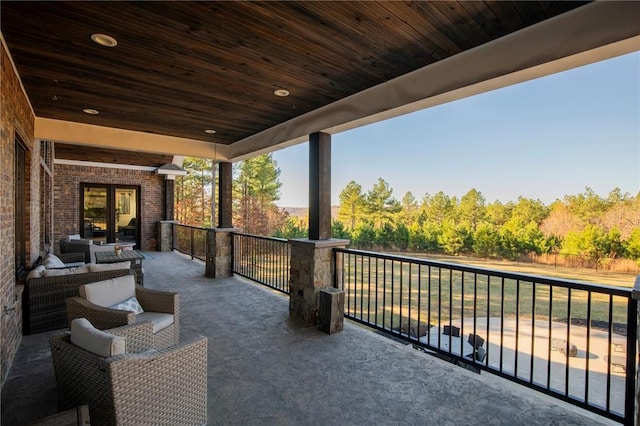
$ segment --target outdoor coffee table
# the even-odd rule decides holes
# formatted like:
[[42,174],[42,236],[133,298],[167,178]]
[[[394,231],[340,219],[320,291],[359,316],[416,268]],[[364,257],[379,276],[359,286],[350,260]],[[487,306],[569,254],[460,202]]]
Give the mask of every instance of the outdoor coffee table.
[[131,261],[131,268],[136,272],[138,284],[143,285],[143,279],[142,260],[146,258],[143,253],[137,250],[122,250],[119,255],[115,251],[109,251],[95,252],[96,263],[101,264],[122,262],[127,261]]

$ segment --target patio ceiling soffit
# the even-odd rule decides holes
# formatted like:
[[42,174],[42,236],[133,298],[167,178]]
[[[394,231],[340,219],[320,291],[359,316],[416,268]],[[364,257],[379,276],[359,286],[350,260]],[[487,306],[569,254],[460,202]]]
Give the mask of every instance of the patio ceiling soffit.
[[294,145],[308,140],[308,135],[315,132],[337,133],[467,97],[640,50],[640,2],[595,2],[547,20],[363,91],[239,141],[231,145],[228,156],[235,161]]
[[280,124],[230,145],[215,144],[210,142],[128,130],[36,117],[35,138],[74,144],[129,150],[177,155],[210,158],[220,161],[237,161],[307,141],[309,134],[316,132],[337,133],[459,99],[640,50],[640,2],[594,2],[493,41],[366,90]]

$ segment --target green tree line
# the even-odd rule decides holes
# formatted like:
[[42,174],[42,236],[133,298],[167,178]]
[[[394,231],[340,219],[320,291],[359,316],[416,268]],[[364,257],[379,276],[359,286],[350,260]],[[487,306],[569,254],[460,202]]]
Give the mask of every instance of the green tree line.
[[[349,182],[339,195],[340,205],[337,218],[333,224],[333,237],[349,238],[352,246],[364,249],[474,255],[486,258],[515,259],[524,254],[557,253],[587,257],[597,264],[604,258],[627,258],[640,261],[640,192],[635,196],[613,189],[605,199],[587,187],[583,193],[567,196],[548,205],[539,200],[519,197],[517,201],[504,204],[499,201],[487,203],[481,192],[473,188],[460,198],[450,196],[441,191],[418,200],[408,191],[399,202],[393,195],[393,189],[381,178],[367,192],[355,181]],[[291,217],[282,232],[283,236],[300,236],[306,231],[304,222]]]
[[[640,262],[640,192],[634,196],[615,187],[605,199],[588,187],[582,193],[566,196],[546,206],[541,200],[519,197],[516,201],[487,203],[481,192],[473,188],[460,198],[450,196],[441,191],[434,194],[425,194],[419,201],[409,191],[399,200],[394,197],[392,187],[380,177],[370,190],[365,190],[355,181],[349,182],[339,195],[340,206],[332,227],[333,237],[351,239],[351,246],[363,249],[408,252],[443,253],[453,255],[468,254],[486,258],[517,259],[520,255],[553,253],[583,256],[597,264],[604,258],[626,258]],[[290,216],[275,204],[281,195],[280,169],[270,153],[234,164],[233,201],[233,223],[247,233],[288,238],[303,238],[308,236],[307,220]],[[200,226],[211,226],[211,164],[209,160],[187,158],[184,166],[190,173],[176,183],[177,219],[182,222]]]

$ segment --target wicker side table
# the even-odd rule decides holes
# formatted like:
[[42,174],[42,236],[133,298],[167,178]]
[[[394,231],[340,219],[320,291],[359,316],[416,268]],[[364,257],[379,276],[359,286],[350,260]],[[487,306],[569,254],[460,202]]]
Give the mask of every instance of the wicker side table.
[[123,250],[118,254],[114,251],[95,252],[96,263],[114,263],[126,261],[131,261],[131,268],[136,272],[138,284],[143,285],[143,279],[142,260],[146,258],[143,253],[137,250]]

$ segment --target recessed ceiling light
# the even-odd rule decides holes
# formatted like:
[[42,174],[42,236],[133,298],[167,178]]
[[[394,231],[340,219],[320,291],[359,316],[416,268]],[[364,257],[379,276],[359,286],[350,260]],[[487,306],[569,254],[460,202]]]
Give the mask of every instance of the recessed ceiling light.
[[290,92],[288,90],[284,89],[277,89],[273,92],[276,96],[283,97],[289,96]]
[[110,47],[114,47],[118,44],[117,43],[116,39],[108,35],[99,33],[96,33],[91,35],[91,39],[96,43],[103,46]]
[[216,130],[212,129],[205,129],[205,131],[204,129],[205,133],[210,134],[215,134],[216,132]]
[[83,112],[87,114],[96,115],[100,112],[94,109],[93,109],[85,108],[87,109],[83,109]]

